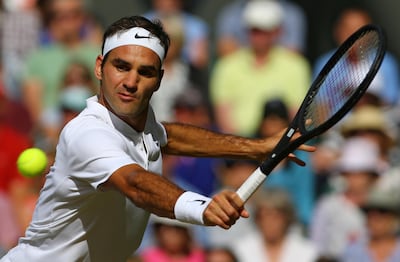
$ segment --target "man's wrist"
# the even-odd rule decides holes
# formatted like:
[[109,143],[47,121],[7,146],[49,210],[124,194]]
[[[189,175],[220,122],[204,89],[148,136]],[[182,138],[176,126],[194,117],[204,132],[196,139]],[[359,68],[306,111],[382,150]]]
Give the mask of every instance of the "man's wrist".
[[191,191],[186,191],[179,197],[175,205],[174,210],[175,218],[183,222],[188,222],[188,223],[204,225],[203,214],[208,205],[212,199],[202,195]]

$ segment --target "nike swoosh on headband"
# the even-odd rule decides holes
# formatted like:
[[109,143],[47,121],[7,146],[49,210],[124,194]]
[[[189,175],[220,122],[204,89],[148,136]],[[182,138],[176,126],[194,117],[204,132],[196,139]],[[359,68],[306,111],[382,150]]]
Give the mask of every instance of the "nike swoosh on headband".
[[105,56],[109,52],[114,49],[121,46],[130,45],[137,45],[145,47],[150,49],[157,54],[162,63],[165,55],[165,49],[161,44],[161,40],[157,37],[153,35],[147,30],[143,28],[139,27],[134,27],[122,32],[116,33],[111,36],[106,38],[104,43],[103,54],[101,55]]
[[139,33],[136,33],[134,37],[137,39],[148,38],[152,38],[149,36],[142,36],[137,34]]

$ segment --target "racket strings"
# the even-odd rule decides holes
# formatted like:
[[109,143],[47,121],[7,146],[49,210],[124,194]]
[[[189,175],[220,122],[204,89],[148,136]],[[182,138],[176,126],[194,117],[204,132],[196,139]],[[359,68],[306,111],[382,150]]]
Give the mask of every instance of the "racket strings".
[[379,44],[380,38],[376,31],[368,31],[356,40],[339,59],[319,83],[319,87],[310,96],[309,103],[305,111],[304,120],[306,124],[305,129],[311,130],[319,126],[334,116],[355,93],[359,91],[359,87],[367,76],[374,64],[379,52]]

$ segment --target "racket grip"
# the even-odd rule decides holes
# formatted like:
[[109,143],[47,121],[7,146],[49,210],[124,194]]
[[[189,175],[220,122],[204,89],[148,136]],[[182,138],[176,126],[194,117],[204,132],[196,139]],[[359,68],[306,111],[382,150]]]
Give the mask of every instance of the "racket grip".
[[250,197],[259,187],[264,181],[265,180],[267,176],[261,171],[260,167],[253,172],[239,188],[236,192],[243,201],[246,202]]

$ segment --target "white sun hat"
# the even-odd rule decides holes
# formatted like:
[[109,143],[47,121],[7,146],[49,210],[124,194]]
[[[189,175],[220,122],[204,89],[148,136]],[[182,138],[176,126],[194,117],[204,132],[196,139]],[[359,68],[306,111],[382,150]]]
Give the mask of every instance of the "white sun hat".
[[378,145],[369,140],[365,138],[357,137],[346,139],[346,141],[340,151],[340,156],[337,162],[336,168],[340,172],[355,172],[359,171],[366,172],[371,172],[377,174],[381,174],[382,166],[380,158]]
[[252,0],[247,3],[244,9],[243,16],[243,20],[246,27],[252,28],[256,28],[264,30],[272,30],[276,28],[281,25],[283,18],[283,10],[281,6],[277,1],[271,0]]

